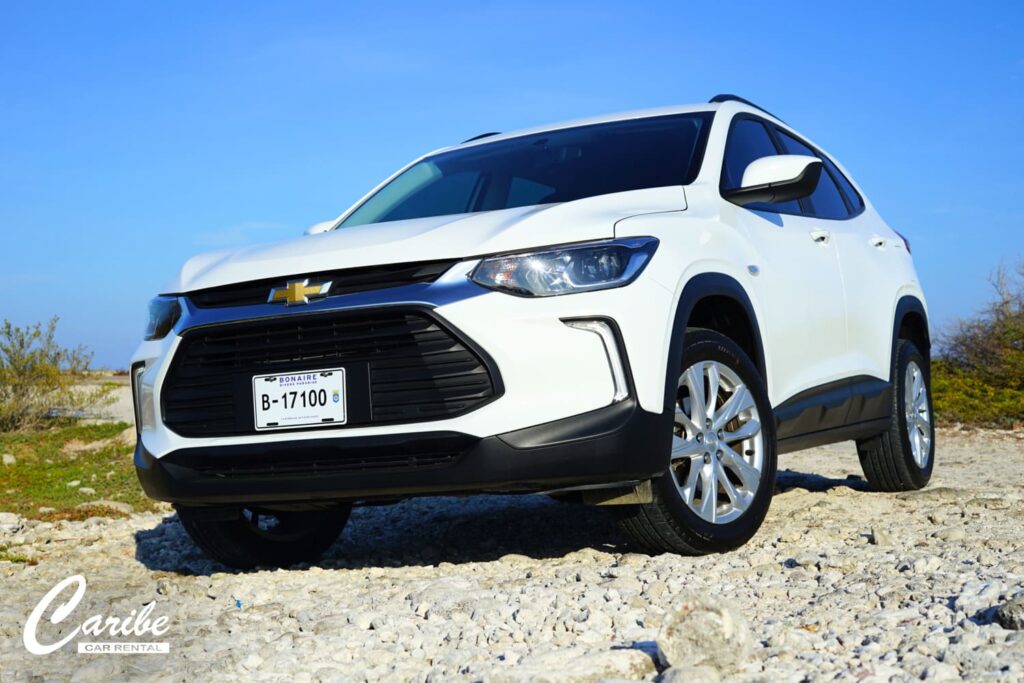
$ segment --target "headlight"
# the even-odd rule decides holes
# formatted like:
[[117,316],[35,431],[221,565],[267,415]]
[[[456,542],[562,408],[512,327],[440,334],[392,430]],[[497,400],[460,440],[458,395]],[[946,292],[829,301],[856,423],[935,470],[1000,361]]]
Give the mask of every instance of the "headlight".
[[182,312],[180,304],[176,297],[159,296],[151,300],[149,304],[149,318],[144,337],[145,340],[155,340],[164,338],[171,330],[180,318]]
[[658,247],[658,240],[650,236],[567,246],[550,250],[488,257],[481,261],[470,274],[470,279],[482,286],[516,295],[530,297],[544,297],[625,286],[634,280],[642,271]]

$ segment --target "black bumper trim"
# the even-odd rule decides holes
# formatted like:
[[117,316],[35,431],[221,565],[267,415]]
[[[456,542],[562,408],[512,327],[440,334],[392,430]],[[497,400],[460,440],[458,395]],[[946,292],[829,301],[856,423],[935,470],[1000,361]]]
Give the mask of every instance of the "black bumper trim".
[[671,416],[646,412],[632,399],[588,413],[484,439],[454,432],[434,432],[365,437],[349,437],[182,449],[155,459],[139,441],[135,453],[135,468],[146,494],[155,499],[185,505],[214,505],[374,499],[475,492],[531,492],[561,487],[644,479],[659,475],[667,465],[671,442]]

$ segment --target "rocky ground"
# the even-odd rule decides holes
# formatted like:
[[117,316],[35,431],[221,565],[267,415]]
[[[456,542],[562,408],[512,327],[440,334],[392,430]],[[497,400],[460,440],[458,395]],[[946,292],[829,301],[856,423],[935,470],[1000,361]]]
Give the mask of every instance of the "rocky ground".
[[[171,513],[53,524],[0,517],[0,543],[39,564],[0,562],[0,679],[105,681],[135,678],[150,680],[500,681],[697,680],[865,680],[1024,679],[1024,631],[1001,626],[1024,627],[1024,616],[1009,604],[1024,591],[1024,439],[1019,435],[946,432],[940,434],[937,473],[925,491],[897,495],[868,492],[851,443],[781,457],[780,488],[763,529],[748,546],[731,554],[701,558],[636,555],[613,529],[608,509],[579,507],[540,497],[433,498],[355,511],[346,533],[319,566],[236,574],[202,558]],[[31,656],[22,645],[22,629],[33,606],[55,583],[76,572],[89,581],[85,599],[64,622],[63,633],[92,614],[123,617],[154,599],[153,617],[168,615],[170,655],[76,655],[73,643],[52,655]],[[39,639],[58,640],[61,630],[44,621]]]

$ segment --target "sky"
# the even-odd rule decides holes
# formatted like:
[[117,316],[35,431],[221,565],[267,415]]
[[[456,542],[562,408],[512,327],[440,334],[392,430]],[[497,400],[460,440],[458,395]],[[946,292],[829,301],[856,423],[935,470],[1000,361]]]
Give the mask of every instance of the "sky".
[[293,237],[315,222],[334,217],[384,177],[416,155],[478,134],[631,109],[705,101],[716,93],[737,93],[774,112],[840,160],[892,227],[909,237],[935,329],[978,310],[990,299],[989,273],[1024,257],[1024,145],[1024,2],[855,2],[518,2],[511,3],[5,2],[0,7],[0,316],[22,325],[59,315],[58,340],[92,349],[97,366],[123,369],[142,334],[147,301],[189,256],[199,252]]

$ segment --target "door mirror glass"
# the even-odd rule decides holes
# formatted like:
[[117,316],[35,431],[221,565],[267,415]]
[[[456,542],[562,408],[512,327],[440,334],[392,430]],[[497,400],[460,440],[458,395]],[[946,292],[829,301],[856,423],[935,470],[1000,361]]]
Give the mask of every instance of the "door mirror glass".
[[822,161],[816,157],[801,155],[775,155],[756,159],[746,167],[740,187],[723,193],[724,199],[741,206],[756,203],[779,203],[803,198],[812,194],[817,187],[822,170]]

